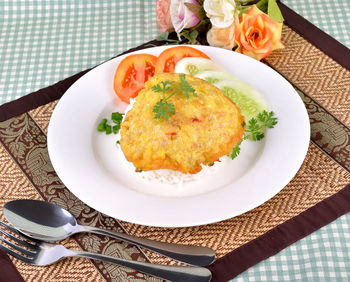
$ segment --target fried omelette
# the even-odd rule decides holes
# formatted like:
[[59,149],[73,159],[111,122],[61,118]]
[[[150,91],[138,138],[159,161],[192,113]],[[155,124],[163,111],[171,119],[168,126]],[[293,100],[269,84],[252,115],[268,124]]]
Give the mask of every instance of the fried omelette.
[[179,74],[171,73],[163,73],[155,76],[146,82],[145,88],[139,94],[131,110],[127,112],[126,116],[121,125],[121,132],[120,146],[127,160],[133,163],[137,171],[144,171],[162,169],[167,169],[194,174],[202,169],[201,165],[211,165],[221,157],[230,153],[235,145],[241,140],[244,132],[244,119],[239,108],[216,87],[201,79],[186,75],[186,80],[194,89],[197,96],[191,95],[187,100],[184,93],[178,93],[171,97],[168,102],[175,105],[175,114],[169,116],[169,121],[156,119],[153,110],[154,105],[162,99],[162,94],[150,89],[162,81],[170,81],[175,89],[180,83]]

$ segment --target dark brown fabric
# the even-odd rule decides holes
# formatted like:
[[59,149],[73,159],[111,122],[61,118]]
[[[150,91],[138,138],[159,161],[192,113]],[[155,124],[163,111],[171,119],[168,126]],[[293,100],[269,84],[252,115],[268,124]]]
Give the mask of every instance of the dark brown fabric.
[[21,276],[15,267],[12,263],[12,262],[9,258],[4,252],[0,250],[0,282],[24,282],[23,278]]
[[233,278],[257,263],[277,253],[285,248],[331,222],[341,216],[350,211],[350,185],[348,185],[336,194],[326,199],[295,217],[287,221],[254,240],[238,248],[227,255],[219,259],[208,268],[212,271],[213,277],[212,281],[226,281]]
[[0,122],[7,120],[12,117],[19,115],[39,106],[43,105],[60,98],[73,83],[91,69],[88,69],[58,82],[57,83],[29,94],[18,99],[14,101],[6,103],[0,106]]

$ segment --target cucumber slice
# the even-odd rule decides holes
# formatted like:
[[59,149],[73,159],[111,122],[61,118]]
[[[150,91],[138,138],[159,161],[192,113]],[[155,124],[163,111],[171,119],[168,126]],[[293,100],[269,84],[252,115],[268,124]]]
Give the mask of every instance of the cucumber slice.
[[192,57],[182,59],[175,65],[175,73],[185,73],[205,80],[211,83],[223,91],[225,95],[229,97],[233,101],[234,101],[241,110],[242,114],[248,122],[252,118],[257,116],[257,114],[265,110],[268,111],[268,108],[261,94],[254,88],[248,84],[240,80],[209,59]]
[[200,78],[209,82],[213,84],[217,83],[223,80],[239,80],[237,79],[227,72],[225,71],[213,70],[209,70],[207,71],[202,71],[195,75],[195,77]]
[[212,70],[219,70],[224,71],[223,68],[222,68],[211,60],[203,58],[197,57],[188,57],[182,59],[178,62],[177,63],[175,67],[175,73],[181,73],[188,74],[194,76],[203,71]]
[[222,90],[224,94],[237,104],[237,105],[241,110],[242,114],[245,118],[246,121],[248,121],[259,113],[265,110],[267,111],[269,110],[262,96],[256,89],[245,83],[239,80],[223,80],[213,84],[217,87]]

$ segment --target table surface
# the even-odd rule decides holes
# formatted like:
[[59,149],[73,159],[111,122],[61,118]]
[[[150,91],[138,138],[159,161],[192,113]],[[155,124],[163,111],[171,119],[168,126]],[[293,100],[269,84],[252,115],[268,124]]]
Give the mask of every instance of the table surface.
[[[98,64],[121,52],[154,38],[160,31],[156,24],[155,0],[113,1],[46,1],[0,0],[0,84],[0,105],[16,99],[36,90],[52,84],[75,73]],[[234,279],[234,281],[271,281],[292,280],[323,281],[350,280],[350,214],[347,214],[282,251],[276,255],[252,267]],[[350,48],[350,1],[304,0],[283,0],[282,2],[346,46]]]

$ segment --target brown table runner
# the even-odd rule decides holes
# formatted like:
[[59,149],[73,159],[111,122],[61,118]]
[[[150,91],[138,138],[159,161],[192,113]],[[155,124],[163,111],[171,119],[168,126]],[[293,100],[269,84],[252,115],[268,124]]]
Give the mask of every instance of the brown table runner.
[[[312,129],[310,145],[305,161],[294,179],[277,195],[262,205],[240,216],[214,224],[185,228],[155,228],[122,222],[104,215],[87,206],[74,196],[62,183],[53,169],[48,156],[46,144],[46,133],[50,117],[57,101],[76,79],[88,71],[82,72],[47,88],[43,89],[12,102],[0,106],[0,158],[1,162],[0,183],[0,203],[1,207],[8,201],[21,198],[41,199],[58,204],[67,209],[78,218],[79,223],[117,230],[153,239],[177,243],[196,244],[211,247],[216,251],[218,258],[210,268],[213,273],[213,281],[224,281],[232,278],[256,263],[276,253],[282,249],[332,221],[350,210],[350,186],[346,186],[350,181],[350,103],[350,50],[346,48],[281,4],[280,5],[286,21],[282,37],[286,48],[269,56],[265,62],[289,80],[303,99],[309,114]],[[34,267],[11,258],[18,271],[26,281],[64,280],[121,281],[128,279],[137,279],[151,281],[158,280],[129,269],[106,263],[76,258],[67,259],[49,267]],[[176,263],[153,253],[141,250],[131,245],[102,236],[82,234],[62,242],[69,248],[77,248],[142,261],[150,260],[155,263],[177,264]],[[163,43],[154,41],[138,48],[144,48]],[[10,265],[6,273],[12,276]]]

